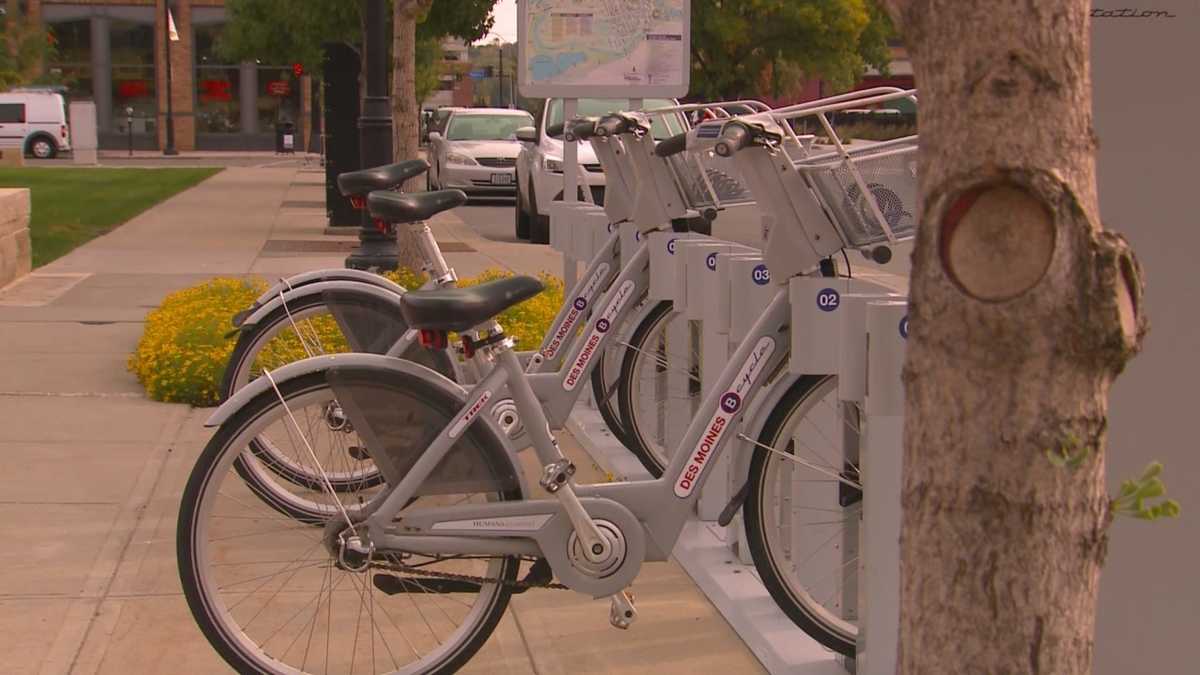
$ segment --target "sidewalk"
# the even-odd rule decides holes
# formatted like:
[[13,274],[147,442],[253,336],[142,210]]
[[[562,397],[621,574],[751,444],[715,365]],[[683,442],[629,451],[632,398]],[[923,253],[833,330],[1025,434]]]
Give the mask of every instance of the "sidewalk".
[[[234,167],[147,212],[0,293],[0,495],[0,671],[16,673],[228,673],[194,624],[182,598],[175,563],[175,523],[180,493],[196,457],[212,432],[201,426],[209,411],[147,401],[124,362],[141,334],[143,316],[168,293],[216,275],[280,275],[343,263],[347,238],[324,236],[323,174],[310,169]],[[509,613],[469,670],[504,673],[762,673],[761,666],[675,562],[646,565],[636,587],[640,620],[628,633],[608,627],[608,604],[565,591],[534,591],[514,597]],[[560,270],[559,256],[546,248],[482,240],[458,218],[447,213],[432,221],[438,240],[455,245],[447,260],[465,276],[496,266],[526,273]],[[570,437],[563,437],[564,450],[574,458],[585,482],[600,474]]]

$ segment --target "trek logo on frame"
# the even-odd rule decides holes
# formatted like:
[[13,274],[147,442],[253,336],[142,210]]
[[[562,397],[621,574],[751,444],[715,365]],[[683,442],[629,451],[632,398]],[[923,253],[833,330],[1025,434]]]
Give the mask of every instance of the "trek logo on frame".
[[692,452],[689,460],[677,479],[674,489],[675,495],[681,499],[689,497],[693,492],[709,462],[713,451],[716,448],[741,409],[745,396],[760,374],[774,351],[776,344],[772,337],[763,337],[759,341],[733,381],[732,388],[721,396],[717,411],[710,420],[698,444]]
[[585,342],[582,350],[571,367],[563,383],[563,388],[569,392],[577,386],[595,353],[598,345],[604,336],[611,328],[618,314],[633,294],[635,285],[633,280],[627,280],[616,290],[614,299],[609,303]]
[[493,392],[485,389],[481,396],[470,407],[461,419],[450,428],[448,434],[450,438],[457,438],[470,424],[479,414],[484,408],[486,404],[493,396]]
[[601,282],[605,277],[609,269],[608,263],[602,263],[581,291],[579,295],[573,300],[571,308],[560,327],[555,333],[551,341],[543,351],[543,356],[547,359],[551,359],[556,355],[566,339],[571,333],[579,319],[591,302],[594,295]]

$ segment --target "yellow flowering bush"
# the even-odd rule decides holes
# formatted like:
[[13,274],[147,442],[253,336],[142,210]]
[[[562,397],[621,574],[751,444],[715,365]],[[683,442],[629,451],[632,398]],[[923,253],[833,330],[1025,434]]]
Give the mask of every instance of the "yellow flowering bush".
[[219,399],[218,385],[236,340],[224,337],[230,332],[232,315],[250,306],[267,287],[264,281],[226,278],[218,278],[168,295],[160,306],[147,315],[143,335],[128,364],[150,398],[161,401],[188,403],[195,405],[214,405]]
[[[148,314],[143,335],[127,364],[152,399],[203,406],[215,405],[220,398],[219,385],[238,336],[231,333],[231,319],[238,312],[248,308],[267,286],[263,280],[217,278],[168,295],[159,307]],[[502,313],[498,320],[508,334],[517,338],[521,349],[537,349],[562,304],[565,290],[562,280],[548,274],[538,276],[547,287],[543,293]],[[254,374],[305,358],[308,354],[295,331],[284,330],[262,348],[252,368]],[[319,340],[321,353],[333,353],[347,350],[346,342],[332,316],[324,315],[305,320],[301,327],[310,346]],[[425,281],[424,276],[406,269],[384,275],[408,289],[419,288]],[[509,276],[511,272],[489,269],[476,277],[460,280],[458,285],[469,286]]]

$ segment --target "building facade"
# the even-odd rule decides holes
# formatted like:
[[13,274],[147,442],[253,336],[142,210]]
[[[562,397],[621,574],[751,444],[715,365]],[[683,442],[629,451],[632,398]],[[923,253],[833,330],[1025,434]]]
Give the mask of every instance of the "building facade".
[[[45,68],[62,81],[71,100],[92,100],[96,103],[101,149],[124,149],[131,143],[138,149],[159,149],[164,145],[167,102],[164,41],[166,34],[164,0],[24,0],[28,15],[45,23],[55,47],[55,55]],[[296,125],[298,150],[311,136],[311,81],[307,74],[297,73],[291,64],[226,63],[214,48],[227,18],[224,0],[168,0],[178,39],[170,41],[171,105],[178,150],[267,150],[275,148],[275,126],[288,121]]]

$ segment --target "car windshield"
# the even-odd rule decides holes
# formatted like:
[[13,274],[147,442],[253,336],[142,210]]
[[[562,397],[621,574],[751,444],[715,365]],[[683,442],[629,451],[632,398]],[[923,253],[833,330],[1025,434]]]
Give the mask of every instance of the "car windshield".
[[498,114],[494,115],[480,114],[460,114],[452,117],[446,134],[448,140],[459,141],[514,140],[516,129],[533,125],[532,115]]
[[[578,99],[578,115],[585,117],[605,115],[615,111],[622,111],[630,108],[628,99]],[[652,132],[655,140],[663,140],[685,130],[677,116],[667,118],[656,117],[652,124]],[[563,99],[553,99],[550,104],[548,111],[547,127],[563,122]],[[650,109],[675,106],[675,102],[668,99],[644,99],[643,104],[643,109]]]

